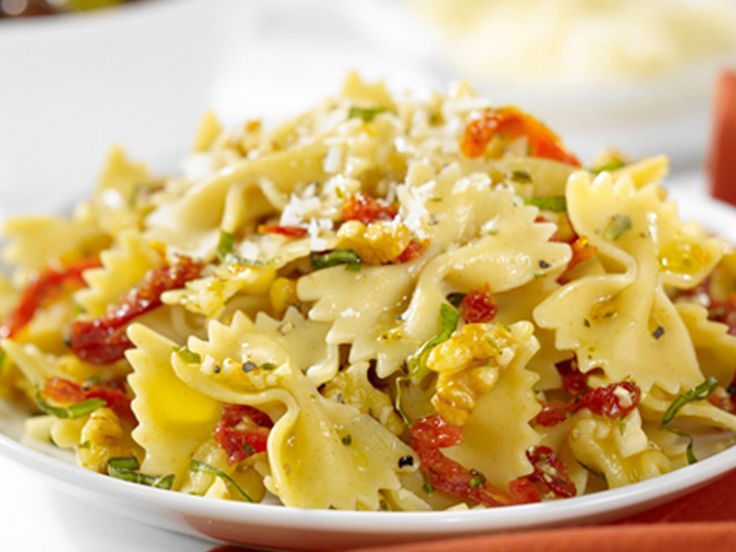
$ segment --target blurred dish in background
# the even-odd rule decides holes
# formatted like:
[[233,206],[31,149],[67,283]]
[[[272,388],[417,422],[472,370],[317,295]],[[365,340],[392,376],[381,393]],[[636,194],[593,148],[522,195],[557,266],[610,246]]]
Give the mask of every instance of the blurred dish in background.
[[736,3],[724,0],[690,2],[683,0],[560,0],[552,3],[541,0],[433,0],[427,1],[409,0],[410,10],[434,31],[438,49],[437,54],[446,64],[443,70],[451,78],[472,78],[485,94],[502,103],[514,100],[537,112],[568,136],[570,144],[586,157],[607,146],[626,143],[631,154],[641,156],[664,152],[673,156],[675,164],[684,165],[702,161],[710,116],[713,79],[718,68],[736,59]]
[[0,92],[0,212],[60,209],[68,198],[77,196],[94,181],[100,162],[111,143],[129,143],[132,150],[146,154],[165,163],[169,155],[179,155],[189,148],[189,138],[206,103],[212,76],[218,67],[217,45],[214,30],[220,2],[209,0],[146,0],[78,15],[21,19],[0,24],[0,65],[3,84]]
[[123,3],[136,1],[134,0],[0,0],[0,19],[7,18],[33,17],[37,16],[56,15],[112,7],[116,6]]
[[412,0],[411,5],[416,12],[428,18],[444,40],[444,47],[454,62],[477,78],[499,78],[527,82],[549,81],[554,84],[604,82],[639,81],[655,79],[688,65],[733,52],[736,47],[736,5],[720,0],[707,0],[695,3],[677,0],[560,0],[553,2],[534,0],[466,0],[460,3],[455,0]]

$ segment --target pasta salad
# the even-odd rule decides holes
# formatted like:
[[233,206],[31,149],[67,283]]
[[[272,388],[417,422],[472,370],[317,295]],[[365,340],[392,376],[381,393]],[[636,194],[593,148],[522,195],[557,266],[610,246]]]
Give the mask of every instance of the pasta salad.
[[630,162],[612,156],[586,168],[546,125],[515,107],[494,107],[464,84],[424,98],[392,95],[382,83],[370,84],[350,74],[339,95],[272,129],[255,119],[226,130],[212,113],[205,116],[179,174],[163,177],[113,148],[92,195],[67,216],[13,218],[5,222],[5,259],[13,271],[0,282],[0,394],[27,410],[26,439],[72,450],[81,467],[140,485],[213,498],[305,508],[397,511],[506,506],[566,498],[630,484],[674,470],[731,445],[736,423],[733,380],[736,369],[736,251],[694,223],[683,223],[661,184],[668,167],[664,156]]

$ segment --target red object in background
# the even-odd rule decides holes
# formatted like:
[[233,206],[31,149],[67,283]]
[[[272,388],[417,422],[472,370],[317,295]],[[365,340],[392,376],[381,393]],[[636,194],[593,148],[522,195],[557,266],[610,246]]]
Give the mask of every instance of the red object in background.
[[716,92],[712,151],[710,160],[711,194],[718,199],[736,205],[736,71],[730,70],[723,72],[719,78]]

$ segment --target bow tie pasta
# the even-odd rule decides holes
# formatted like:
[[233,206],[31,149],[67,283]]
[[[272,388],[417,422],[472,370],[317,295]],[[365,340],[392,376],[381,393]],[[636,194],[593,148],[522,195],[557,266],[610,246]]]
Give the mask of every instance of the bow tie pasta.
[[423,99],[392,95],[382,83],[368,84],[350,74],[340,94],[271,130],[255,119],[229,128],[207,113],[179,173],[161,178],[113,148],[93,195],[69,216],[18,218],[6,221],[4,258],[13,271],[0,280],[0,397],[29,407],[25,438],[73,451],[80,466],[128,482],[207,498],[302,508],[392,511],[505,506],[560,499],[627,485],[674,470],[731,445],[736,425],[736,255],[722,239],[680,219],[661,185],[669,167],[664,156],[629,162],[614,154],[586,168],[550,129],[518,108],[492,106],[464,84]]

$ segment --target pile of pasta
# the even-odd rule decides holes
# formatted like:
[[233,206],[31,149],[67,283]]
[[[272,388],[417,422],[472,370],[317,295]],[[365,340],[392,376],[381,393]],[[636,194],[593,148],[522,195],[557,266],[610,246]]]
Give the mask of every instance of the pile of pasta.
[[731,396],[736,362],[736,254],[731,246],[692,223],[683,223],[661,184],[668,164],[662,156],[630,163],[612,154],[587,168],[537,119],[513,107],[494,107],[461,83],[444,95],[393,96],[382,83],[370,84],[351,74],[339,95],[270,130],[256,119],[226,130],[211,113],[204,117],[192,150],[176,177],[159,177],[114,148],[93,194],[68,216],[18,218],[5,221],[5,258],[14,270],[0,285],[2,396],[27,408],[26,439],[73,450],[80,466],[127,481],[200,496],[308,508],[393,511],[502,506],[565,498],[629,484],[674,470],[731,445],[736,419]]

